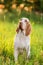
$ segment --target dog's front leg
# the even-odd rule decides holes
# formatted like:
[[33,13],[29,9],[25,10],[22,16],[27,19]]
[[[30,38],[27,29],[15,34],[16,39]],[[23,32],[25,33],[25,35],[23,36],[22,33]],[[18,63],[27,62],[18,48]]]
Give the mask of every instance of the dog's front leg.
[[30,45],[27,49],[27,58],[30,58]]
[[15,62],[17,62],[18,58],[18,51],[19,50],[15,49],[14,54]]

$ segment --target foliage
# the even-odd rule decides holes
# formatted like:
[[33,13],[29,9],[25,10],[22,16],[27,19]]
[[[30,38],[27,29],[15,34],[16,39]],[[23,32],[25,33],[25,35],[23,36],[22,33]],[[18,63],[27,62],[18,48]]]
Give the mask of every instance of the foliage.
[[13,22],[17,23],[19,21],[16,21],[20,19],[18,18],[25,17],[29,18],[31,22],[42,24],[43,24],[43,13],[36,12],[32,12],[30,13],[24,10],[20,11],[22,12],[20,13],[15,10],[12,10],[12,14],[11,12],[7,12],[7,13],[1,15],[0,13],[0,21]]
[[43,0],[40,0],[41,5],[40,8],[41,12],[43,12]]
[[24,5],[28,7],[31,6],[35,7],[32,9],[34,10],[38,10],[42,12],[43,12],[43,0],[2,0],[4,1],[1,0],[0,3],[0,4],[4,4],[5,5],[5,9],[9,9],[7,10],[10,11],[13,9],[11,8],[13,4],[17,4],[17,7],[22,3],[26,4]]

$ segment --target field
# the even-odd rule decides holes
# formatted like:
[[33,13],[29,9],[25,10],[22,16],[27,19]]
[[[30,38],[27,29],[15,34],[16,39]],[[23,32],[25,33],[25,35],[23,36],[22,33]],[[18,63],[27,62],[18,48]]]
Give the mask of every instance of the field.
[[[14,53],[14,40],[16,33],[17,23],[11,22],[12,23],[8,22],[0,22],[0,65],[15,65],[13,53]],[[32,27],[31,40],[31,45],[30,43],[31,47],[31,55],[29,60],[27,61],[26,59],[22,59],[25,57],[21,56],[19,58],[19,64],[22,65],[43,65],[43,24],[36,24],[32,23]],[[25,56],[25,55],[24,54],[24,56]],[[18,64],[17,63],[17,65],[18,65]]]

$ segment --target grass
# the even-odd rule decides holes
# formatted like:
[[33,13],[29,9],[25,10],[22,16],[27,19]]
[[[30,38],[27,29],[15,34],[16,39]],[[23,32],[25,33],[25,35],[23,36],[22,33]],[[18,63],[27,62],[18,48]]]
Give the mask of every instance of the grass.
[[[7,22],[0,22],[0,65],[15,65],[13,53],[14,53],[14,40],[16,33],[17,23],[11,22],[13,23]],[[30,60],[23,59],[25,58],[25,54],[22,55],[24,56],[20,55],[19,57],[19,61],[20,65],[43,65],[43,25],[37,24],[32,23],[32,27],[31,40],[31,45],[30,43],[31,47],[31,55]],[[18,65],[18,64],[17,63],[17,65]]]

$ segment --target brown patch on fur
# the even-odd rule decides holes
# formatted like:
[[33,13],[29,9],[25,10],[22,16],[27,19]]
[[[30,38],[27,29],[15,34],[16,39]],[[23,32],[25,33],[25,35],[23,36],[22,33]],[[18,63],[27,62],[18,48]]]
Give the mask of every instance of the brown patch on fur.
[[28,36],[30,34],[31,30],[31,26],[30,22],[27,22],[26,31],[26,36]]
[[22,27],[22,23],[20,22],[19,21],[19,25],[16,30],[17,34],[19,31],[19,30],[23,31]]
[[19,30],[19,27],[17,27],[16,31],[18,34]]

